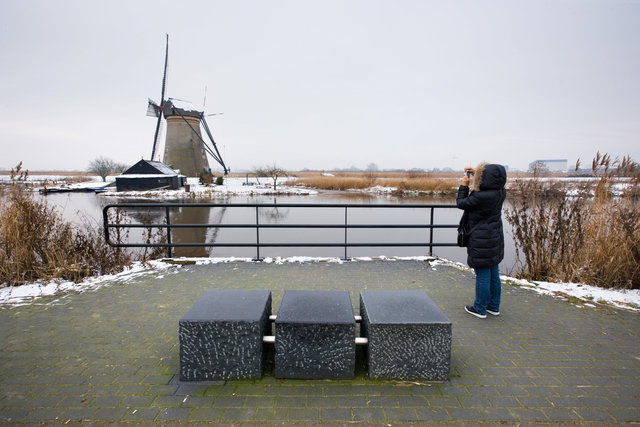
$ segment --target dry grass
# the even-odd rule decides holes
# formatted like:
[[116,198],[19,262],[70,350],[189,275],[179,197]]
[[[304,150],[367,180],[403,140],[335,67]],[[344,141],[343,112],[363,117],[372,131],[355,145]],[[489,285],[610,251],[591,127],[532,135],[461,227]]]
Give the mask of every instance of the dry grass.
[[374,186],[376,181],[375,178],[360,177],[316,176],[315,177],[299,178],[294,181],[289,181],[287,185],[300,185],[313,188],[328,190],[338,190],[361,189],[365,189]]
[[29,188],[24,184],[28,175],[18,166],[12,175],[12,184],[3,188],[1,197],[3,201],[0,211],[0,284],[17,285],[39,280],[50,280],[56,278],[77,281],[89,276],[116,272],[132,262],[131,256],[120,249],[111,247],[106,244],[99,228],[89,226],[87,221],[82,229],[74,227],[62,219],[55,209],[48,206],[45,202],[35,199]]
[[[639,202],[640,172],[638,164],[627,158],[613,160],[607,155],[597,154],[592,167],[598,179],[584,184],[579,188],[559,188],[559,184],[537,179],[515,180],[510,187],[511,208],[507,208],[506,217],[512,226],[516,245],[516,254],[522,266],[519,276],[531,280],[569,281],[586,283],[604,287],[640,289],[640,206]],[[621,181],[625,184],[621,194],[617,194],[614,190]]]
[[328,177],[319,173],[305,173],[295,174],[298,178],[294,181],[290,181],[287,185],[300,185],[312,188],[328,190],[339,190],[364,189],[379,186],[394,188],[401,194],[409,192],[427,192],[446,193],[455,191],[460,183],[459,177],[454,178],[449,176],[450,175],[414,172],[341,172]]

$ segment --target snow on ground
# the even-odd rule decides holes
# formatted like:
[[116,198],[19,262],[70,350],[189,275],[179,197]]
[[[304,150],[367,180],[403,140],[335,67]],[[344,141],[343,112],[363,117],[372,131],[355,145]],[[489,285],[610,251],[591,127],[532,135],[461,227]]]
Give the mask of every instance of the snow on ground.
[[36,282],[23,285],[0,288],[0,304],[17,305],[27,305],[35,302],[42,297],[56,295],[63,295],[71,291],[82,292],[96,289],[102,286],[111,284],[124,283],[136,277],[154,272],[169,270],[176,266],[169,263],[158,261],[149,261],[146,265],[141,263],[136,263],[132,266],[117,274],[99,276],[88,278],[78,284],[70,281],[55,280],[46,283]]
[[[20,306],[19,305],[37,304],[40,298],[53,295],[63,297],[70,292],[83,292],[97,289],[102,286],[126,283],[134,278],[149,274],[175,274],[179,272],[181,264],[195,264],[200,265],[220,263],[245,262],[258,262],[248,258],[178,258],[167,261],[152,261],[145,265],[138,263],[118,274],[90,278],[80,283],[62,282],[34,283],[20,286],[0,288],[0,305]],[[625,290],[603,289],[587,285],[567,283],[531,282],[506,276],[500,276],[505,286],[517,286],[529,289],[540,294],[549,295],[574,302],[578,301],[580,307],[595,308],[599,303],[640,312],[640,290]],[[436,270],[443,265],[470,271],[467,267],[460,263],[429,257],[364,257],[354,257],[351,262],[338,258],[300,257],[285,257],[266,258],[261,262],[278,264],[289,263],[320,262],[334,263],[383,261],[390,262],[409,260],[429,262],[431,269]],[[58,299],[46,301],[46,304],[54,304]]]
[[596,304],[605,304],[640,312],[640,290],[608,289],[601,288],[589,285],[572,283],[557,283],[538,281],[529,282],[525,280],[512,278],[507,276],[501,276],[502,281],[507,283],[528,288],[540,294],[556,296],[564,299],[575,298],[583,302],[583,305],[589,307],[596,307]]
[[189,192],[184,187],[176,190],[132,191],[122,191],[118,192],[114,189],[100,194],[104,197],[133,198],[152,198],[156,200],[181,199],[188,198],[208,198],[223,197],[229,195],[310,195],[317,194],[317,191],[299,187],[287,186],[286,184],[289,179],[285,178],[278,179],[276,192],[273,189],[271,178],[260,178],[258,182],[255,178],[248,179],[246,178],[225,178],[223,185],[217,185],[207,186],[200,184],[198,178],[186,178],[189,186]]

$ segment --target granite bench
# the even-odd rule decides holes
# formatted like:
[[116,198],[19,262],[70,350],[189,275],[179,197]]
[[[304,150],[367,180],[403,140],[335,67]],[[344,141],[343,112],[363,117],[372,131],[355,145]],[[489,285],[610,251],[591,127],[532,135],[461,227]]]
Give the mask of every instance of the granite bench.
[[368,342],[365,352],[366,362],[370,378],[393,379],[416,379],[437,381],[448,380],[450,375],[451,344],[452,340],[452,324],[448,318],[424,291],[409,290],[405,291],[360,291],[361,335],[367,338]]
[[179,322],[180,360],[180,380],[185,381],[256,378],[261,378],[267,353],[263,339],[264,335],[270,335],[271,325],[269,318],[271,314],[271,292],[263,290],[216,290],[208,290]]
[[355,350],[356,324],[349,292],[343,291],[321,291],[287,290],[284,294],[275,323],[275,378],[317,379],[349,379],[354,377],[355,369]]

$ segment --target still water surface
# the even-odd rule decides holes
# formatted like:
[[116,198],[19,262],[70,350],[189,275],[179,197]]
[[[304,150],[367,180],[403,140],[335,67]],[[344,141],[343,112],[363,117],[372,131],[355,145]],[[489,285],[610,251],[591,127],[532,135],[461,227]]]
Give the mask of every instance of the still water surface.
[[[340,203],[367,204],[455,204],[455,198],[402,197],[383,195],[356,194],[341,192],[324,192],[310,196],[231,196],[212,200],[221,203],[269,203],[323,204]],[[102,223],[102,209],[106,204],[135,202],[131,199],[108,198],[91,193],[63,193],[46,195],[46,201],[58,208],[64,218],[74,223],[88,222],[100,227]],[[344,209],[336,208],[283,208],[259,209],[259,223],[311,224],[344,224]],[[171,223],[198,223],[226,224],[253,223],[256,215],[254,208],[186,208],[171,210]],[[429,209],[348,209],[349,224],[401,223],[406,224],[429,223]],[[254,243],[256,239],[256,229],[222,228],[172,230],[172,242],[239,242]],[[260,229],[260,243],[279,242],[344,242],[344,229]],[[349,229],[348,234],[350,242],[424,242],[429,240],[429,229]],[[261,257],[288,256],[344,257],[344,248],[339,247],[325,248],[286,247],[282,248],[260,248]],[[348,247],[348,257],[381,256],[428,256],[428,247]],[[176,248],[173,256],[220,257],[256,257],[256,248],[212,247],[214,248]],[[501,273],[511,273],[515,263],[515,249],[510,225],[503,219],[505,230],[505,259],[500,266]],[[434,255],[466,264],[466,249],[456,247],[433,247]],[[454,209],[435,209],[434,224],[458,224],[462,211]],[[455,242],[456,229],[435,229],[433,242]],[[141,238],[132,233],[129,240],[139,242]],[[163,215],[153,218],[153,222],[164,222]],[[190,199],[174,201],[188,203]],[[137,201],[147,203],[151,201],[146,199]]]

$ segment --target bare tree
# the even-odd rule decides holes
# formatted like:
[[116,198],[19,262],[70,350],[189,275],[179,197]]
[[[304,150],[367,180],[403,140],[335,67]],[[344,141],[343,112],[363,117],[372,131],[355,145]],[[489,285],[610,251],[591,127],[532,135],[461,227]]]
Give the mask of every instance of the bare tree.
[[110,159],[101,156],[97,158],[90,162],[87,171],[95,174],[101,177],[105,183],[107,177],[110,173],[117,172],[122,172],[126,169],[126,165],[119,164]]
[[254,168],[254,172],[256,176],[261,177],[270,177],[273,181],[273,190],[276,191],[278,178],[285,176],[287,176],[287,172],[283,169],[274,164],[270,166],[260,167]]

